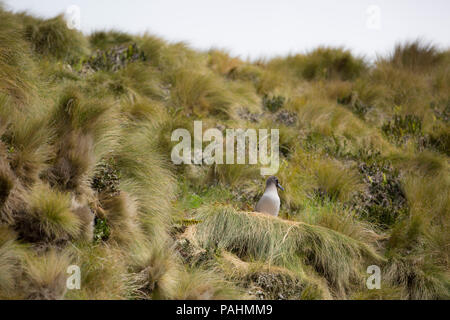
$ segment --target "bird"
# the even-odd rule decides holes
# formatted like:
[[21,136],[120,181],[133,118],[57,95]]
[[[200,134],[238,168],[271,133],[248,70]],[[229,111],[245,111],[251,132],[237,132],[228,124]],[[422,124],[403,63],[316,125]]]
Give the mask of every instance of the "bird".
[[266,181],[266,185],[264,193],[260,199],[257,203],[255,208],[256,212],[268,214],[274,216],[278,216],[280,205],[280,199],[277,190],[279,188],[284,191],[284,188],[280,184],[278,178],[275,176],[270,176]]

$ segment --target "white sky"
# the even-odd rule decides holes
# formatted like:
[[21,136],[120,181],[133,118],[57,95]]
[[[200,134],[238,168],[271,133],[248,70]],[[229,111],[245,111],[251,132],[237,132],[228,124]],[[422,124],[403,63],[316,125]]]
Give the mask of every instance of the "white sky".
[[[378,54],[384,54],[391,50],[396,42],[421,38],[445,48],[450,48],[450,0],[444,0],[312,0],[308,1],[296,0],[110,0],[3,0],[7,8],[17,11],[25,10],[43,17],[51,17],[66,11],[69,6],[76,5],[80,8],[81,30],[87,34],[95,30],[115,29],[135,33],[150,32],[171,41],[185,41],[195,48],[206,49],[213,47],[228,49],[231,53],[244,58],[268,57],[307,51],[320,45],[343,46],[371,58]],[[368,12],[368,8],[374,5],[379,8],[379,29],[366,27],[368,23],[372,26],[377,26],[377,14]]]

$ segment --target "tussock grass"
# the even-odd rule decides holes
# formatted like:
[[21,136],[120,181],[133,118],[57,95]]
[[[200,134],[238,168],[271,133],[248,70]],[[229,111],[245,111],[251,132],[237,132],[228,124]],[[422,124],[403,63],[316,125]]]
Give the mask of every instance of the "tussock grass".
[[25,210],[26,204],[25,200],[26,190],[22,183],[17,178],[11,169],[4,154],[0,154],[0,159],[0,223],[7,225],[12,225],[16,222],[16,218],[19,212]]
[[252,297],[266,299],[307,299],[311,300],[318,299],[331,299],[331,295],[328,290],[327,285],[321,282],[314,276],[308,276],[304,270],[304,266],[300,267],[296,266],[293,270],[277,266],[268,265],[262,262],[246,262],[240,259],[235,255],[228,252],[222,251],[218,259],[218,264],[228,278],[236,282],[242,287],[246,289]]
[[224,164],[214,164],[210,169],[206,178],[207,182],[211,184],[220,184],[229,186],[234,187],[243,186],[243,181],[253,180],[259,176],[258,168],[253,168],[248,165],[240,165],[236,164],[232,165]]
[[313,225],[319,225],[336,231],[340,233],[362,242],[376,244],[377,240],[382,239],[382,236],[377,234],[370,224],[364,221],[357,216],[357,214],[347,207],[331,201],[325,201],[321,203],[316,203],[312,201],[307,201],[304,208],[293,219]]
[[135,99],[130,99],[130,101],[126,101],[122,106],[123,108],[122,113],[128,118],[131,123],[148,122],[156,125],[158,122],[163,121],[167,118],[166,111],[161,103],[153,100]]
[[132,128],[124,131],[120,142],[120,146],[115,157],[117,165],[120,169],[122,179],[120,188],[136,197],[138,207],[138,211],[142,222],[150,226],[166,228],[170,218],[171,202],[175,193],[175,182],[173,176],[167,168],[166,161],[157,153],[153,151],[157,148],[153,138],[156,129],[148,124],[139,128]]
[[179,279],[183,276],[176,256],[171,247],[170,240],[165,239],[157,243],[153,243],[147,240],[143,240],[131,247],[132,270],[136,275],[138,288],[143,297],[151,299],[172,299],[176,293]]
[[174,299],[189,300],[216,300],[239,299],[243,298],[246,296],[230,282],[223,279],[213,270],[192,269],[187,269],[181,277],[179,284],[178,282],[177,290],[174,295]]
[[364,61],[360,58],[353,57],[349,51],[341,48],[326,48],[322,47],[315,50],[306,55],[302,75],[307,79],[325,78],[328,79],[337,77],[346,80],[352,79],[356,77],[367,68],[366,67]]
[[172,82],[173,88],[171,91],[171,97],[173,105],[177,108],[183,107],[187,112],[198,116],[211,114],[224,117],[228,117],[228,110],[231,106],[233,102],[232,96],[227,92],[223,90],[223,83],[217,76],[207,73],[196,72],[190,69],[181,69],[172,75]]
[[25,273],[24,282],[26,295],[26,299],[49,300],[62,299],[66,291],[67,268],[70,264],[71,260],[70,254],[66,251],[58,253],[56,250],[51,250],[41,256],[31,253],[26,256],[26,261],[24,265]]
[[350,80],[355,78],[358,76],[367,68],[363,59],[358,57],[354,57],[349,51],[342,48],[320,47],[304,55],[300,54],[292,56],[288,56],[286,59],[276,61],[278,67],[284,68],[290,70],[294,76],[308,80],[323,79],[335,79]]
[[47,167],[46,162],[50,159],[52,150],[50,144],[51,139],[53,134],[52,130],[48,128],[45,116],[35,111],[33,107],[28,112],[18,113],[13,113],[11,117],[11,122],[3,136],[3,139],[6,143],[9,149],[9,155],[10,165],[16,176],[26,185],[30,185],[38,180],[39,174]]
[[166,99],[169,95],[164,91],[160,82],[160,76],[155,69],[151,68],[140,62],[134,62],[127,67],[112,75],[106,73],[104,79],[101,79],[101,82],[106,80],[111,90],[116,93],[124,93],[135,98],[138,94],[152,99],[159,100]]
[[67,240],[76,237],[80,233],[81,222],[78,216],[70,210],[71,202],[70,195],[50,188],[48,185],[42,184],[34,186],[29,196],[28,203],[30,208],[28,214],[23,218],[28,226],[27,232],[23,236],[33,241],[36,241],[42,238],[52,240]]
[[25,26],[25,37],[31,44],[33,50],[40,54],[53,56],[56,58],[70,61],[80,57],[87,52],[87,42],[80,32],[74,29],[69,29],[63,16],[61,15],[51,19],[38,21]]
[[0,7],[0,41],[2,45],[0,49],[0,93],[9,95],[12,99],[11,100],[21,105],[28,103],[34,97],[34,91],[36,87],[34,81],[35,80],[33,72],[35,71],[31,58],[27,53],[27,44],[22,40],[21,33],[21,26],[16,17],[12,14]]
[[17,283],[20,278],[22,270],[22,264],[24,257],[24,250],[16,241],[16,234],[6,227],[0,225],[0,299],[8,299],[21,298],[21,293],[19,290]]
[[386,272],[386,277],[392,284],[399,285],[406,289],[402,294],[402,298],[417,300],[427,299],[430,300],[448,300],[450,295],[449,294],[450,282],[447,271],[444,267],[436,266],[425,257],[421,256],[419,257],[413,256],[415,257],[396,257],[391,259]]
[[105,213],[108,224],[111,228],[111,234],[110,238],[122,244],[126,244],[134,241],[134,238],[139,238],[138,234],[140,231],[135,200],[124,192],[116,196],[106,198],[105,200],[101,201],[102,206],[105,211]]
[[345,294],[345,290],[360,279],[360,273],[365,261],[382,259],[369,246],[334,231],[321,227],[301,223],[285,221],[265,215],[256,213],[240,213],[229,207],[219,207],[205,210],[198,217],[203,221],[198,226],[196,232],[200,245],[206,248],[219,248],[230,251],[242,258],[261,260],[269,264],[281,265],[292,263],[297,259],[302,262],[313,267],[317,272],[325,277],[338,294]]
[[363,189],[357,173],[339,166],[338,164],[331,161],[323,160],[318,160],[314,166],[314,174],[318,188],[317,192],[321,197],[323,195],[332,199],[338,199],[344,202],[349,200],[353,193]]
[[74,252],[77,256],[73,263],[80,266],[81,276],[81,286],[80,290],[72,290],[68,291],[66,297],[69,299],[94,300],[118,300],[136,298],[142,297],[142,293],[139,292],[139,287],[137,283],[137,277],[127,270],[126,254],[117,247],[112,245],[91,245],[81,244],[74,247]]
[[181,42],[173,43],[169,43],[158,37],[147,33],[142,36],[137,38],[137,42],[145,53],[148,58],[149,64],[161,71],[164,80],[170,81],[171,76],[180,69],[190,66],[194,70],[198,70],[205,67],[206,59],[205,55],[197,52],[188,47],[186,43]]
[[211,49],[208,53],[208,64],[211,69],[221,75],[224,76],[230,75],[230,74],[243,63],[239,58],[232,57],[224,51]]
[[424,71],[429,70],[437,65],[442,61],[443,57],[442,53],[438,49],[437,47],[430,43],[419,40],[416,40],[396,45],[388,61],[392,64],[397,67],[408,69],[415,71]]
[[47,178],[51,183],[60,185],[62,188],[70,190],[84,187],[87,183],[87,176],[92,173],[96,162],[100,160],[113,147],[117,130],[114,125],[117,118],[109,100],[89,99],[85,99],[81,93],[75,87],[68,87],[63,93],[58,103],[52,111],[50,118],[50,124],[55,127],[55,132],[57,137],[53,143],[56,149],[56,155],[52,161],[52,165],[46,173]]
[[161,64],[162,60],[165,55],[162,53],[166,50],[168,46],[166,42],[162,39],[151,34],[145,33],[144,35],[136,39],[142,49],[145,53],[151,65],[163,68]]
[[112,46],[121,45],[129,43],[133,41],[133,39],[130,35],[120,31],[114,30],[110,30],[108,31],[96,31],[89,35],[88,39],[91,46],[97,49],[104,50]]

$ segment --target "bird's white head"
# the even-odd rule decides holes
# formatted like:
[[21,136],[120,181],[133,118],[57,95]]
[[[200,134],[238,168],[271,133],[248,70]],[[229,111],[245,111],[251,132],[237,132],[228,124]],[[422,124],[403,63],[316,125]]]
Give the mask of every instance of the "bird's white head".
[[284,191],[284,189],[279,182],[278,178],[275,176],[270,176],[266,181],[266,189],[269,188],[273,186],[276,188],[278,188]]

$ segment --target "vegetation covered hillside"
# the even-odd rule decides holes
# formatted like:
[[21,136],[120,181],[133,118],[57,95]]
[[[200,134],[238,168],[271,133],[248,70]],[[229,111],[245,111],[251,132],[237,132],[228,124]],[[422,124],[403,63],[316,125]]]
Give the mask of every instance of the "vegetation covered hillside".
[[[450,189],[450,53],[420,41],[399,44],[389,56],[379,58],[373,65],[341,48],[322,47],[307,53],[253,62],[244,61],[221,50],[198,52],[181,43],[170,43],[151,35],[130,35],[115,31],[100,31],[87,36],[67,28],[62,16],[47,20],[0,10],[0,299],[449,299]],[[192,132],[194,120],[203,120],[203,128],[278,128],[280,132],[280,167],[277,176],[287,191],[281,193],[281,212],[278,218],[251,212],[264,189],[264,179],[256,165],[174,165],[171,160],[171,134],[175,128],[185,128]],[[381,290],[366,288],[367,267],[374,264],[381,268]],[[68,265],[81,267],[81,289],[67,290]]]

